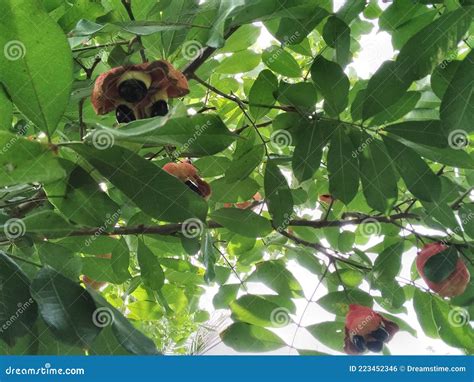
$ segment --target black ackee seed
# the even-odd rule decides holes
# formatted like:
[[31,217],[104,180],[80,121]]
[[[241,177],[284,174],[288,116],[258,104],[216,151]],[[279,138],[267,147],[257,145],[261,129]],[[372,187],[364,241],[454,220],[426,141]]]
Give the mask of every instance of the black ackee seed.
[[379,341],[369,341],[366,343],[368,350],[369,350],[373,352],[379,352],[382,350],[383,346],[383,342]]
[[197,186],[192,182],[188,180],[184,183],[193,191],[202,196],[201,193],[201,192]]
[[134,121],[136,118],[132,109],[125,105],[119,105],[116,110],[116,118],[119,123],[128,123]]
[[385,342],[389,337],[389,334],[384,328],[380,327],[380,328],[376,330],[369,334],[373,337],[373,338],[379,341]]
[[354,337],[353,335],[352,341],[355,346],[359,352],[362,352],[366,350],[366,346],[365,341],[363,337],[359,335],[355,335]]
[[144,99],[146,95],[148,90],[144,82],[135,79],[131,79],[123,82],[119,85],[119,91],[120,97],[127,101],[127,102],[134,103],[138,102]]
[[152,105],[151,110],[151,117],[162,116],[166,116],[168,113],[168,107],[167,102],[163,100],[159,100]]

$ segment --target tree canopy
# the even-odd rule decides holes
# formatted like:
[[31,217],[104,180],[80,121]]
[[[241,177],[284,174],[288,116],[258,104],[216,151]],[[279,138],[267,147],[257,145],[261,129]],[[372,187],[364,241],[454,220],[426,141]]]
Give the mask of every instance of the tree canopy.
[[[470,142],[474,132],[474,54],[472,47],[474,4],[472,0],[395,0],[388,5],[374,0],[348,0],[339,8],[330,0],[2,0],[0,7],[0,345],[1,354],[202,354],[220,342],[239,352],[265,352],[289,347],[300,354],[390,352],[388,343],[399,329],[417,337],[411,317],[428,337],[437,338],[467,354],[474,353],[474,288],[469,276],[474,271],[474,151]],[[390,34],[394,55],[365,80],[352,65],[363,48],[362,38],[376,29]],[[321,345],[311,349],[299,348],[294,339],[300,331],[312,336]],[[330,321],[308,316],[307,309],[312,304],[332,315]]]

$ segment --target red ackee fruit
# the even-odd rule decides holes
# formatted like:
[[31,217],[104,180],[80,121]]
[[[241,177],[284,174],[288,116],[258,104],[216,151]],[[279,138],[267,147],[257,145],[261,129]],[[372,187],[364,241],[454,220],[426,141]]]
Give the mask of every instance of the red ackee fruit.
[[199,176],[196,168],[192,164],[184,162],[178,163],[168,163],[163,166],[163,170],[174,176],[179,179],[184,183],[192,190],[197,193],[201,196],[206,199],[211,195],[211,190],[210,185],[206,182]]
[[349,311],[346,316],[344,348],[345,353],[350,354],[360,354],[367,351],[378,352],[382,351],[384,343],[388,343],[399,329],[398,324],[386,319],[381,315],[370,308],[352,303],[349,307]]
[[[104,288],[107,284],[107,282],[94,280],[86,275],[81,275],[81,280],[85,285],[97,290]],[[96,257],[101,258],[110,259],[112,258],[112,254],[110,253],[100,255],[96,255]]]
[[321,194],[323,195],[319,195],[319,201],[327,204],[331,204],[335,199],[331,196],[333,195],[327,194]]
[[419,252],[416,260],[416,264],[418,272],[430,289],[437,293],[443,297],[452,297],[460,295],[464,292],[470,280],[470,274],[466,266],[460,257],[456,263],[456,267],[452,273],[445,279],[440,282],[434,282],[429,280],[424,273],[424,268],[427,261],[433,256],[447,249],[448,247],[441,243],[431,243],[424,246],[422,250]]

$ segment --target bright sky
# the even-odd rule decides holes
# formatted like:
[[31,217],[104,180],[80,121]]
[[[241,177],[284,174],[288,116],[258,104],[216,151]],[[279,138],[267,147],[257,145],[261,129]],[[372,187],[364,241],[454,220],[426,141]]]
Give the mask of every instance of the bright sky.
[[[407,303],[408,314],[396,315],[411,325],[418,333],[418,339],[405,332],[398,332],[389,345],[390,352],[395,355],[434,355],[463,354],[458,349],[450,347],[440,340],[434,340],[425,336],[418,324],[411,302]],[[392,58],[394,54],[389,33],[379,31],[376,24],[370,34],[363,35],[360,40],[361,50],[350,65],[358,74],[362,78],[368,78],[376,71],[383,61]],[[318,281],[314,275],[291,261],[290,269],[301,284],[308,299],[314,289]],[[326,321],[333,321],[336,317],[312,302],[308,308],[302,322],[303,326]],[[301,328],[297,333],[295,344],[295,348],[316,350],[332,354],[336,353],[318,343],[310,334]],[[411,280],[410,268],[417,252],[413,249],[403,255],[403,265],[400,276]],[[225,311],[216,311],[212,304],[212,297],[217,292],[218,288],[210,288],[202,302],[202,308],[214,313],[210,317],[216,317]],[[287,343],[291,343],[297,325],[289,325],[283,329],[271,329],[283,338]],[[263,26],[261,35],[258,41],[259,46],[263,48],[277,42]],[[221,343],[205,354],[240,354]],[[306,305],[306,300],[294,300],[297,306],[297,314],[292,317],[293,321],[298,322]],[[251,293],[273,293],[265,287],[259,284]],[[315,301],[327,293],[326,289],[321,285],[314,299]],[[284,348],[267,354],[289,354],[289,348]],[[345,0],[334,0],[335,10],[342,6]],[[383,9],[390,5],[379,0],[379,6]],[[368,290],[368,284],[364,282],[360,288]],[[423,281],[419,280],[418,284],[423,285]],[[376,243],[371,242],[367,247],[371,246]],[[238,282],[231,278],[231,282]]]

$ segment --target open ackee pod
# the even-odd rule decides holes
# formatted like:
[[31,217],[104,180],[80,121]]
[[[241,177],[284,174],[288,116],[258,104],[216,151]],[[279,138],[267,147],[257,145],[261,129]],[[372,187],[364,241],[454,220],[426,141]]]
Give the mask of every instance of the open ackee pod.
[[96,80],[91,99],[96,114],[103,115],[115,111],[119,123],[126,123],[134,120],[166,115],[168,111],[168,99],[181,97],[189,93],[188,83],[183,73],[176,69],[168,61],[160,60],[153,62],[127,66],[116,67],[100,75]]
[[366,353],[364,352],[369,351],[377,353],[382,351],[384,343],[389,342],[398,331],[399,329],[397,324],[385,318],[380,314],[367,307],[355,304],[349,304],[349,311],[346,316],[345,329],[344,352],[351,355]]

